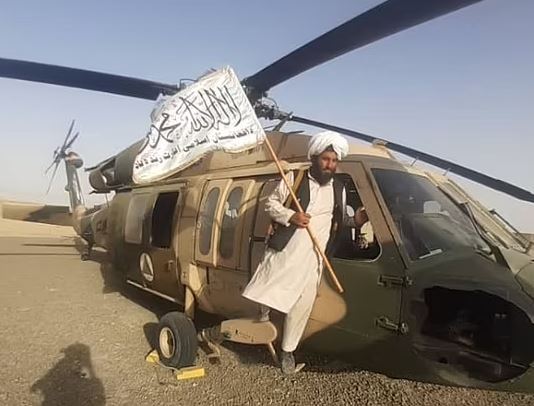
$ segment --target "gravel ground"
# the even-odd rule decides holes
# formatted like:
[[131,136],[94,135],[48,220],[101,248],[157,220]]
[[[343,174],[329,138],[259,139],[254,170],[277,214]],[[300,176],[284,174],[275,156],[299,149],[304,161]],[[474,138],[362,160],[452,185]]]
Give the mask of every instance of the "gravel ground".
[[198,364],[206,368],[206,377],[185,381],[176,381],[166,371],[146,363],[144,358],[151,348],[149,341],[158,317],[168,309],[168,305],[132,288],[118,291],[110,281],[108,269],[94,261],[81,262],[71,239],[66,237],[26,238],[0,238],[0,311],[0,405],[191,405],[250,404],[255,405],[332,404],[385,405],[534,405],[534,396],[454,388],[391,379],[378,374],[351,370],[332,360],[305,354],[306,361],[315,366],[314,371],[303,371],[300,375],[290,378],[282,377],[272,365],[266,349],[230,343],[223,348],[221,364],[211,364],[200,350]]

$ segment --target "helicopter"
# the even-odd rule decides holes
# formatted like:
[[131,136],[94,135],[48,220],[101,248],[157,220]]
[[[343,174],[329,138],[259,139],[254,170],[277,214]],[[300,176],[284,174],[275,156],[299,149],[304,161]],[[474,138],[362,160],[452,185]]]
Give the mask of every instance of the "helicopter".
[[[301,132],[282,132],[284,123],[294,122],[331,130],[371,143],[370,147],[351,143],[348,156],[339,163],[337,175],[347,189],[347,206],[354,210],[364,205],[372,228],[371,245],[361,250],[352,229],[345,230],[343,242],[333,254],[330,261],[344,290],[342,294],[325,275],[303,338],[303,345],[311,350],[349,360],[356,366],[398,378],[499,390],[532,391],[534,351],[534,261],[532,245],[447,177],[407,165],[394,158],[390,151],[402,153],[525,201],[534,202],[534,194],[522,188],[443,159],[397,144],[344,128],[287,113],[266,101],[267,92],[273,87],[331,59],[398,32],[478,2],[474,0],[389,0],[351,19],[240,82],[257,116],[279,122],[266,136],[284,172],[303,173],[310,165],[305,153],[309,137]],[[134,161],[146,142],[144,138],[87,170],[93,193],[115,193],[109,205],[91,209],[85,208],[78,173],[84,162],[73,150],[72,124],[63,143],[55,152],[53,166],[64,162],[74,230],[88,243],[82,259],[89,260],[93,246],[105,248],[115,271],[129,284],[176,304],[177,310],[162,316],[158,328],[157,352],[163,364],[177,368],[194,364],[199,341],[207,343],[216,358],[220,342],[225,340],[254,345],[265,345],[275,359],[280,320],[257,321],[258,306],[241,296],[265,250],[271,220],[264,214],[264,203],[282,176],[270,152],[259,146],[242,153],[212,152],[183,170],[153,182],[138,184],[133,179]],[[18,60],[0,59],[0,77],[54,84],[152,100],[179,93],[185,87],[103,73]],[[199,310],[224,317],[223,323],[197,331],[194,321]]]

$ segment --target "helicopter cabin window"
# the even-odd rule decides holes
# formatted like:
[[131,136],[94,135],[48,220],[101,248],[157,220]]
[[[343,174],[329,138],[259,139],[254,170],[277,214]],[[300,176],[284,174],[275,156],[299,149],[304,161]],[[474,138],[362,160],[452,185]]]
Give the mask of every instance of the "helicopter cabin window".
[[471,219],[444,193],[428,179],[422,176],[403,171],[376,168],[372,171],[381,193],[386,203],[404,246],[411,260],[419,260],[458,248],[469,248],[490,253],[490,248],[481,237]]
[[204,255],[208,255],[211,249],[212,235],[215,213],[220,193],[220,189],[216,187],[209,192],[202,209],[200,215],[199,245],[200,254]]
[[[340,173],[335,176],[343,183],[345,188],[346,204],[345,220],[341,230],[338,235],[334,250],[334,257],[342,259],[359,260],[371,260],[377,258],[380,253],[380,245],[374,233],[373,228],[366,214],[365,209],[353,180],[349,174],[344,173]],[[358,218],[364,222],[360,227],[356,227],[354,220],[354,216],[358,211]]]
[[165,248],[169,248],[171,243],[173,223],[173,219],[178,197],[178,192],[160,193],[153,208],[151,228],[151,245],[155,247]]
[[224,206],[219,248],[219,252],[222,258],[231,258],[234,252],[235,233],[239,222],[240,209],[243,192],[243,187],[235,187],[229,194]]
[[137,195],[133,195],[129,203],[125,225],[124,236],[125,242],[136,244],[141,244],[142,240],[143,222],[149,198],[149,194],[141,194]]

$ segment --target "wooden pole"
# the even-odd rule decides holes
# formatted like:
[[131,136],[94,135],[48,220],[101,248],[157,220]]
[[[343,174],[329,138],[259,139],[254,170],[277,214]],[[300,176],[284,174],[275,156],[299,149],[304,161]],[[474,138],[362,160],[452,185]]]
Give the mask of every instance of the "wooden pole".
[[[304,211],[288,180],[285,175],[284,171],[281,165],[276,153],[273,148],[267,136],[265,136],[265,143],[270,152],[277,167],[281,175],[283,180],[288,188],[290,193],[300,212],[304,214]],[[334,284],[340,293],[343,293],[344,291],[329,261],[324,252],[320,249],[319,244],[309,227],[307,225],[306,229],[311,239],[316,250],[319,254],[323,260],[330,275],[332,279]]]

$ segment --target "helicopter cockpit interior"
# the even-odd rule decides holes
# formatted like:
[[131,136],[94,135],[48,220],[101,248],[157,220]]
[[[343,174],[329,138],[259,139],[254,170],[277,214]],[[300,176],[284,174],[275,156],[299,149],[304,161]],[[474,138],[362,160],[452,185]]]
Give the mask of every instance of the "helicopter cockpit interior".
[[[367,221],[358,229],[354,227],[344,226],[334,252],[334,257],[343,259],[358,260],[373,260],[379,257],[381,251],[380,246],[372,227],[371,221],[367,217]],[[336,175],[340,181],[341,180],[345,187],[346,195],[346,217],[353,217],[358,209],[365,210],[361,199],[355,184],[350,175],[346,173],[340,173]]]
[[468,216],[431,182],[424,177],[407,172],[387,169],[373,168],[373,174],[397,228],[398,232],[411,260],[414,261],[422,259],[461,247],[468,247],[487,254],[491,254],[491,249],[480,235]]

